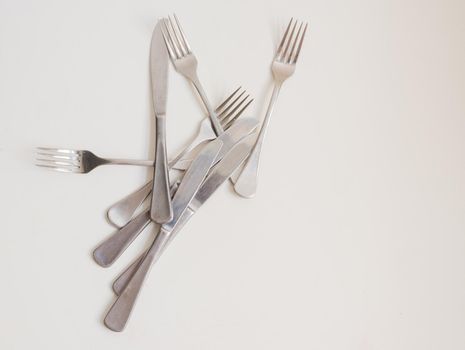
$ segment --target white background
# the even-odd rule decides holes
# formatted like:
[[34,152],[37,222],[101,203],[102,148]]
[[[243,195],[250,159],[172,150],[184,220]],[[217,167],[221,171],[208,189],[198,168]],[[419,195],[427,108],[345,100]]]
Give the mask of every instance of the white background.
[[[465,4],[462,0],[242,1],[58,1],[0,0],[0,219],[0,349],[204,349],[384,349],[388,350],[465,349]],[[217,103],[240,84],[257,98],[248,114],[261,119],[271,88],[270,64],[277,43],[291,15],[309,21],[310,28],[295,75],[284,85],[269,130],[263,152],[258,196],[252,200],[239,199],[226,185],[209,201],[182,232],[151,273],[126,330],[119,335],[104,328],[102,318],[114,299],[110,282],[151,237],[150,229],[112,268],[102,269],[91,260],[92,248],[114,231],[103,216],[107,207],[149,179],[149,170],[129,167],[102,167],[86,175],[56,173],[33,166],[33,147],[42,145],[88,149],[102,156],[151,158],[153,119],[150,104],[148,58],[151,33],[158,17],[177,12],[199,61],[199,74],[212,101]],[[194,133],[204,113],[191,86],[171,69],[168,114],[168,142],[170,154],[176,153]]]

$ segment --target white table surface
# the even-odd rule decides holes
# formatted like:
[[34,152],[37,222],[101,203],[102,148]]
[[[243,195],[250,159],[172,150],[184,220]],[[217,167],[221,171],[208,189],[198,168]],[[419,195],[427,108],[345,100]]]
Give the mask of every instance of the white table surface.
[[[200,349],[308,349],[463,350],[465,346],[465,2],[448,0],[416,1],[309,1],[297,0],[227,1],[103,1],[1,0],[0,5],[0,210],[1,222],[0,245],[0,349],[28,349]],[[89,149],[103,156],[145,158],[152,156],[153,119],[150,104],[148,57],[151,33],[158,17],[177,12],[199,60],[199,74],[212,101],[217,103],[240,84],[257,98],[248,115],[262,118],[271,87],[269,66],[279,37],[291,15],[311,22],[296,73],[284,86],[273,116],[263,152],[258,196],[252,200],[239,199],[226,185],[203,207],[151,272],[126,331],[118,335],[106,329],[101,322],[113,299],[110,282],[150,238],[150,229],[111,269],[101,269],[90,257],[95,245],[114,231],[103,216],[108,206],[146,181],[149,170],[129,167],[102,167],[85,176],[51,172],[33,166],[32,149],[39,145]],[[191,87],[171,69],[168,111],[168,146],[172,155],[191,137],[204,114]]]

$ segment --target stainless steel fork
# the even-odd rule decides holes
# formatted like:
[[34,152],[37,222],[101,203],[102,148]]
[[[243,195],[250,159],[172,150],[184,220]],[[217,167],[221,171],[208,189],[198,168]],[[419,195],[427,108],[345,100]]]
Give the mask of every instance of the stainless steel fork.
[[[154,166],[154,161],[150,160],[119,159],[103,158],[96,155],[92,152],[87,150],[78,150],[59,148],[36,147],[36,165],[58,171],[84,174],[89,172],[102,165],[129,165],[150,167]],[[216,110],[222,128],[226,131],[253,101],[250,97],[240,86],[220,104]],[[196,147],[216,137],[214,132],[208,119],[204,119],[201,123],[198,133],[194,140],[181,152],[173,159],[169,163],[169,167],[171,168]],[[183,166],[189,162],[182,162]]]
[[197,68],[198,62],[188,42],[176,15],[173,15],[174,20],[170,17],[164,19],[162,29],[163,36],[171,59],[176,71],[184,76],[193,84],[199,95],[209,115],[213,129],[217,135],[221,134],[224,131],[220,123],[217,118],[217,115],[211,105],[201,84],[197,74]]
[[151,167],[155,164],[150,160],[113,159],[102,158],[87,150],[78,150],[42,147],[37,147],[36,152],[36,165],[40,167],[44,167],[63,172],[82,173],[88,173],[97,167],[103,165],[107,165],[111,164],[116,165],[131,165]]
[[265,135],[275,103],[282,85],[286,79],[294,73],[305,35],[307,29],[308,23],[304,25],[301,21],[298,26],[298,22],[291,19],[280,43],[271,68],[274,79],[274,88],[262,126],[255,145],[251,153],[242,170],[236,178],[232,176],[232,180],[235,184],[234,188],[236,192],[243,197],[250,198],[254,196],[256,192],[258,180],[258,172],[261,149]]

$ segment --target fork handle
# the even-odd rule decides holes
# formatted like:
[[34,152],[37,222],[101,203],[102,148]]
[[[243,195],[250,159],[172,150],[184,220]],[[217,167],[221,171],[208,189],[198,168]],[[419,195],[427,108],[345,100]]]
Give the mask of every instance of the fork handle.
[[215,111],[212,107],[211,103],[210,103],[205,91],[197,75],[195,75],[192,79],[191,81],[198,93],[204,105],[207,110],[212,126],[213,129],[217,136],[218,136],[224,132],[224,131],[218,119],[217,113]]
[[150,214],[153,221],[162,224],[170,221],[173,217],[173,212],[169,187],[170,186],[169,179],[167,154],[166,145],[166,119],[164,115],[156,115],[156,142],[155,163],[153,181],[151,207]]
[[263,123],[255,144],[245,164],[235,182],[234,189],[236,193],[245,198],[252,198],[256,193],[258,181],[258,176],[260,157],[262,145],[274,106],[279,94],[282,83],[275,83],[273,90]]
[[104,164],[115,165],[131,165],[136,166],[153,167],[154,165],[154,161],[149,160],[145,160],[125,159],[117,159],[112,158],[108,159],[105,159],[106,163]]

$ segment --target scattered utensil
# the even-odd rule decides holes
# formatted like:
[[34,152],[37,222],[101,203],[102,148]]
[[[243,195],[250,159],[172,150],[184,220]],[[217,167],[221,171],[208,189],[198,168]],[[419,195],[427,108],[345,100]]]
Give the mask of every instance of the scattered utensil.
[[172,62],[177,72],[181,74],[193,84],[208,112],[213,129],[217,135],[221,134],[224,131],[218,119],[217,114],[211,105],[197,75],[197,67],[198,63],[196,57],[192,51],[176,15],[174,15],[174,20],[170,17],[163,19],[162,33]]
[[[302,22],[298,25],[298,21],[291,19],[280,43],[271,68],[274,79],[274,87],[262,127],[256,141],[256,143],[249,157],[237,178],[232,178],[236,193],[246,198],[250,198],[254,196],[256,192],[258,180],[258,174],[260,155],[263,142],[273,109],[283,83],[288,78],[294,73],[304,39],[308,24],[303,24]],[[297,25],[299,29],[295,32]]]
[[153,166],[154,162],[149,160],[116,159],[102,158],[87,150],[77,150],[57,148],[37,147],[36,150],[36,166],[48,168],[57,171],[85,174],[102,165],[128,165],[149,167]]
[[168,167],[168,162],[166,146],[166,114],[168,75],[168,55],[162,37],[160,29],[162,23],[159,21],[154,29],[151,42],[150,55],[150,65],[152,96],[153,107],[155,116],[156,137],[155,150],[155,162],[153,179],[152,184],[152,193],[157,195],[152,195],[150,215],[152,220],[159,223],[169,222],[173,216],[170,193],[169,189],[170,185]]

